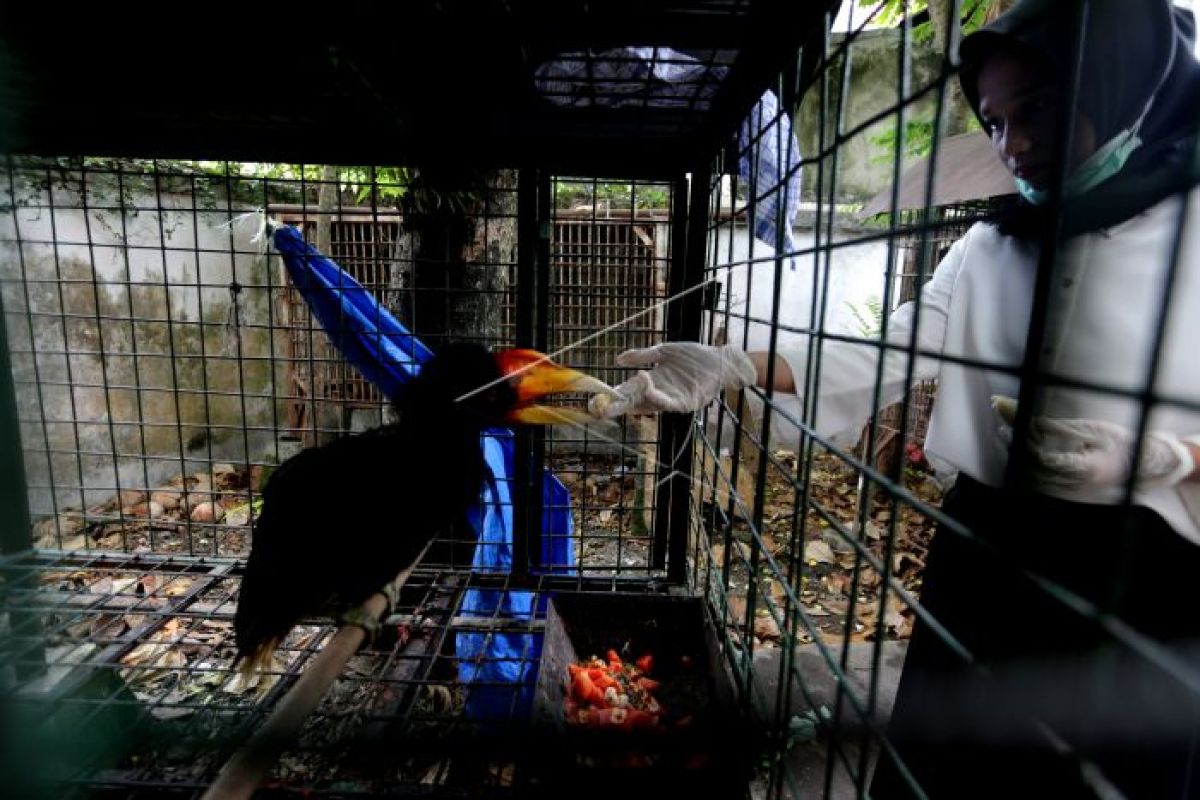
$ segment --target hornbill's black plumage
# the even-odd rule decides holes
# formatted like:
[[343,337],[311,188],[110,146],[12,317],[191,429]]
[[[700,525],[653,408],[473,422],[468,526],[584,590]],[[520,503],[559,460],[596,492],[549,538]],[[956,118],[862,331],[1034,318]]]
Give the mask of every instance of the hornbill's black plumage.
[[266,664],[278,643],[301,618],[339,607],[356,608],[414,561],[433,537],[459,521],[479,496],[484,470],[479,438],[484,427],[516,424],[543,424],[580,418],[580,412],[535,405],[535,399],[557,392],[593,392],[608,389],[597,380],[559,366],[532,350],[508,350],[493,354],[474,344],[451,344],[439,352],[409,385],[400,404],[400,422],[303,451],[283,463],[271,476],[263,492],[262,512],[256,522],[250,555],[240,589],[235,624],[238,658],[246,671]]

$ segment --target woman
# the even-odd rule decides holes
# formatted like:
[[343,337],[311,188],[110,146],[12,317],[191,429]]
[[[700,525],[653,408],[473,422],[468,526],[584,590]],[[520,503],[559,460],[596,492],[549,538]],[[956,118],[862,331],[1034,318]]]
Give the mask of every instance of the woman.
[[[961,527],[941,527],[928,555],[921,602],[957,641],[950,642],[923,623],[915,629],[887,736],[904,766],[883,754],[870,789],[873,797],[915,797],[914,785],[933,798],[1104,796],[1171,798],[1200,796],[1199,612],[1191,589],[1200,574],[1200,200],[1196,134],[1200,105],[1200,71],[1191,55],[1191,25],[1165,0],[1092,0],[1079,18],[1074,3],[1028,0],[962,42],[960,79],[967,97],[1025,203],[996,223],[975,225],[954,245],[921,292],[921,303],[902,306],[890,319],[880,402],[893,403],[908,389],[908,348],[921,351],[911,379],[938,378],[939,388],[925,449],[960,472],[943,508]],[[625,397],[598,411],[608,416],[631,412],[698,410],[723,389],[765,384],[767,355],[684,342],[622,354],[621,364],[648,367],[618,389]],[[1055,176],[1059,108],[1068,101],[1077,19],[1086,19],[1067,158],[1056,262],[1050,286],[1028,440],[1029,470],[1007,481],[1010,432],[992,410],[1018,395],[1033,311],[1040,247],[1053,233],[1049,198]],[[854,430],[871,414],[879,354],[876,346],[823,341],[813,425],[824,436]],[[774,390],[796,394],[812,353],[804,347],[777,353]],[[1159,666],[1113,631],[1125,628],[1161,647]],[[1182,232],[1158,360],[1154,357],[1177,231]],[[1140,458],[1134,459],[1135,432],[1149,403],[1149,418]],[[1154,401],[1142,393],[1153,374]],[[1122,502],[1132,482],[1132,505]]]

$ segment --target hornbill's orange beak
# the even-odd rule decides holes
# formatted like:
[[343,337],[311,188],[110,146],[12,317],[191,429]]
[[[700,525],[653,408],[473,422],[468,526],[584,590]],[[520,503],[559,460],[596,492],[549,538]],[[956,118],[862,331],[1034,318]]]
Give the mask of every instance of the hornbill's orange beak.
[[560,424],[579,424],[596,421],[585,409],[563,405],[540,405],[535,401],[557,394],[568,393],[605,394],[616,395],[615,391],[602,381],[586,374],[555,363],[547,356],[533,349],[509,349],[495,353],[496,363],[517,394],[517,402],[507,415],[507,421],[519,424],[543,425]]

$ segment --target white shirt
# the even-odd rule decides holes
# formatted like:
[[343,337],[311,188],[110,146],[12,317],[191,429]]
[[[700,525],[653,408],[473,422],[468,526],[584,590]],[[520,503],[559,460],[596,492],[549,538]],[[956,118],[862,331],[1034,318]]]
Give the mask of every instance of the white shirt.
[[[1192,193],[1187,221],[1180,218],[1181,197],[1169,198],[1120,225],[1069,239],[1060,246],[1048,317],[1042,368],[1047,374],[1136,392],[1146,385],[1177,225],[1185,227],[1155,386],[1158,395],[1200,405],[1200,189]],[[1015,375],[987,367],[1018,368],[1022,363],[1030,322],[1038,253],[1036,245],[1001,235],[993,225],[979,223],[954,244],[923,289],[914,339],[918,354],[912,380],[938,378],[938,390],[924,449],[986,485],[1001,486],[1008,457],[990,401],[992,394],[1018,398],[1019,382]],[[879,349],[876,345],[825,340],[820,344],[821,362],[814,425],[820,435],[836,436],[858,431],[871,412]],[[1050,385],[1038,391],[1036,413],[1051,417],[1101,419],[1135,430],[1143,403],[1138,398],[1117,397],[1099,390]],[[1178,532],[1200,544],[1200,483],[1186,482],[1175,487],[1137,491],[1133,502],[1154,509]],[[1200,412],[1163,403],[1152,407],[1148,429],[1188,436],[1200,435]],[[906,389],[907,352],[889,351],[885,357],[880,406],[900,400]],[[907,349],[913,341],[916,306],[909,302],[890,315],[887,342]],[[1125,487],[1088,487],[1070,492],[1046,490],[1048,494],[1087,503],[1120,503]],[[780,348],[800,388],[804,385],[810,346]],[[937,354],[982,362],[986,367],[940,360]]]

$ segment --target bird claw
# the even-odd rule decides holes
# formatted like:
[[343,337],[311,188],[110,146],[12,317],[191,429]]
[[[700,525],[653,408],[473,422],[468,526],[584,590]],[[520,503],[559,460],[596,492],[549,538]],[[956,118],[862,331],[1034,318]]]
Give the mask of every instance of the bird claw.
[[381,627],[379,620],[361,608],[353,608],[344,612],[341,617],[342,624],[360,627],[365,633],[368,647],[375,642]]
[[[343,611],[340,619],[343,625],[350,625],[360,627],[366,633],[366,645],[369,647],[373,646],[377,639],[382,626],[379,618],[365,611],[360,606]],[[380,616],[385,619],[393,612],[399,603],[400,591],[400,586],[395,583],[388,583],[379,590],[387,602],[387,607]]]
[[400,586],[393,582],[385,585],[381,591],[387,602],[387,607],[384,613],[385,617],[395,611],[399,603],[400,593]]

